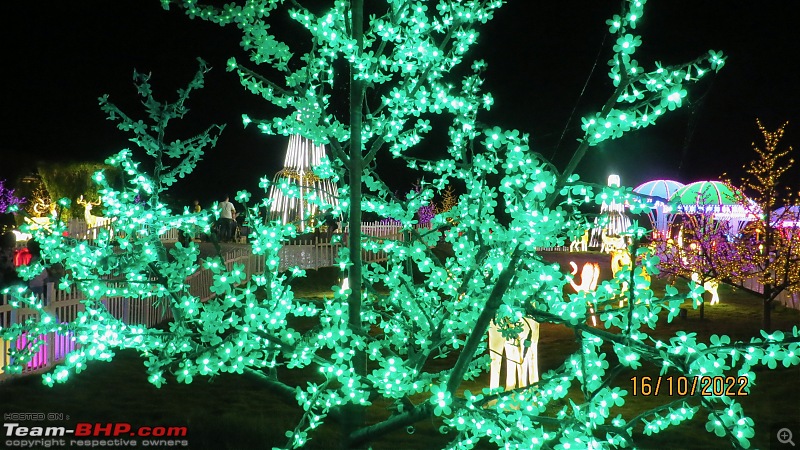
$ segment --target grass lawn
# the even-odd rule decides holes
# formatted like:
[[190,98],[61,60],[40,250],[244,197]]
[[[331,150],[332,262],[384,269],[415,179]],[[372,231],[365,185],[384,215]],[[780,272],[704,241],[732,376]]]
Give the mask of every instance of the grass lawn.
[[[245,449],[268,448],[286,443],[284,432],[294,426],[300,415],[296,406],[287,405],[267,391],[254,376],[223,375],[210,379],[196,378],[190,386],[171,382],[159,390],[146,382],[143,365],[137,354],[121,351],[111,364],[96,363],[64,385],[48,388],[42,385],[40,377],[32,376],[0,384],[0,409],[2,413],[21,412],[62,413],[70,417],[64,422],[46,422],[45,425],[73,425],[79,422],[128,422],[133,426],[187,426],[189,449]],[[756,423],[756,437],[752,440],[753,448],[769,448],[770,428],[774,423],[793,423],[800,426],[800,368],[780,368],[776,370],[759,370],[751,396],[740,398],[746,412]],[[677,319],[671,324],[662,324],[650,334],[665,340],[679,330],[697,332],[699,341],[706,342],[711,334],[726,334],[735,340],[746,340],[759,334],[761,306],[756,297],[723,285],[720,289],[721,304],[706,307],[705,320],[699,320],[697,311],[690,310],[687,319]],[[728,442],[705,431],[706,412],[701,410],[692,421],[639,441],[643,449],[689,449],[730,448]],[[421,422],[409,429],[396,432],[373,444],[374,449],[427,449],[443,447],[450,438],[437,432],[441,423],[434,419]],[[543,324],[540,333],[540,373],[558,367],[566,356],[577,348],[573,335],[567,327]],[[309,272],[309,278],[297,286],[298,298],[319,296],[336,282],[334,272]],[[624,407],[612,409],[612,417],[621,412],[628,419],[648,408],[669,402],[670,396],[656,397],[628,396]],[[326,426],[313,436],[308,448],[338,448],[338,431],[335,425]],[[773,313],[774,329],[789,330],[800,323],[800,311],[778,308]],[[620,375],[617,384],[631,392],[630,381],[631,376],[658,375],[657,369],[646,367],[641,370]],[[388,405],[377,404],[367,419],[374,423],[388,416]],[[463,383],[462,388],[475,392],[488,385],[488,373],[477,380]],[[311,370],[293,374],[295,382],[301,385],[315,377]],[[435,360],[438,367],[453,364],[453,359]],[[795,428],[795,440],[800,434],[800,428]],[[654,288],[660,290],[656,280]]]

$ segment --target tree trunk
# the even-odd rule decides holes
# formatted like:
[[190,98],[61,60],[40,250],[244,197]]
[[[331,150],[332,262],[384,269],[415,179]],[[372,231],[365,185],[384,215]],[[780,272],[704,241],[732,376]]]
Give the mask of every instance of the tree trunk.
[[704,310],[706,302],[706,293],[703,293],[701,299],[702,297],[702,301],[699,306],[699,317],[701,321],[704,320]]
[[772,284],[765,284],[763,289],[762,300],[763,304],[762,321],[762,329],[770,334],[771,331],[771,313],[772,301],[774,298]]
[[[351,65],[350,72],[350,92],[349,101],[350,125],[349,166],[348,164],[350,186],[348,223],[349,227],[349,239],[348,243],[351,265],[348,270],[348,278],[351,291],[348,298],[348,326],[353,332],[354,338],[362,334],[361,306],[362,298],[361,217],[361,192],[363,159],[362,150],[362,118],[363,82],[356,79],[356,71]],[[342,444],[347,447],[348,437],[365,424],[365,406],[345,405],[342,417]],[[353,0],[351,5],[352,23],[352,35],[357,44],[358,51],[363,50],[363,0]],[[366,376],[366,354],[356,349],[352,361],[356,376]]]

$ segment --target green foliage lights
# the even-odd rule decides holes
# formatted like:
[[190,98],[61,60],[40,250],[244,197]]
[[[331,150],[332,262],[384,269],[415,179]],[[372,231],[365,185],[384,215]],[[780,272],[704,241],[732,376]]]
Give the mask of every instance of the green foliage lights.
[[[754,425],[734,398],[685,396],[628,418],[614,412],[628,397],[618,375],[648,365],[660,368],[662,375],[719,376],[735,373],[755,382],[754,367],[800,364],[800,332],[766,334],[747,343],[732,343],[724,336],[705,344],[684,331],[664,341],[647,335],[661,321],[675,319],[685,298],[699,299],[703,287],[692,285],[688,294],[669,287],[664,298],[655,298],[639,265],[602,284],[594,293],[566,294],[567,279],[557,266],[544,261],[535,248],[561,245],[587,222],[578,209],[584,203],[637,201],[629,190],[581,184],[571,170],[589,146],[654,122],[657,117],[680,106],[685,83],[722,64],[717,52],[688,64],[643,72],[632,57],[642,40],[631,33],[642,16],[644,1],[630,1],[610,25],[618,39],[611,65],[616,91],[598,113],[586,120],[575,158],[563,173],[530,148],[527,134],[477,123],[476,116],[492,107],[492,97],[482,91],[484,62],[476,62],[462,79],[451,73],[478,38],[476,27],[490,19],[502,2],[437,2],[435,7],[416,1],[393,0],[363,28],[363,3],[336,1],[328,12],[317,15],[293,3],[289,15],[309,32],[312,48],[295,59],[289,46],[270,33],[269,17],[282,1],[251,1],[218,9],[187,0],[181,3],[189,16],[239,28],[252,63],[268,65],[284,78],[277,83],[231,59],[228,65],[249,91],[286,110],[286,116],[265,120],[242,118],[267,133],[298,134],[330,147],[333,153],[316,175],[340,179],[340,208],[349,219],[351,246],[340,251],[335,262],[349,278],[349,287],[332,286],[330,297],[318,302],[296,297],[288,282],[304,271],[278,272],[281,243],[297,234],[294,226],[251,219],[270,203],[243,192],[236,193],[247,217],[253,252],[266,257],[266,269],[246,280],[241,266],[226,268],[219,258],[206,258],[201,264],[212,272],[215,297],[204,303],[190,293],[185,278],[199,267],[197,245],[177,245],[167,254],[157,234],[176,227],[191,235],[197,225],[207,230],[210,218],[203,213],[175,215],[159,202],[158,195],[193,167],[201,155],[200,144],[214,144],[208,130],[196,139],[168,144],[159,139],[170,119],[184,116],[185,90],[178,104],[144,103],[155,125],[133,120],[101,98],[103,108],[156,163],[153,175],[143,173],[128,150],[108,160],[123,171],[128,185],[117,192],[98,174],[108,215],[117,218],[115,234],[104,234],[92,245],[67,239],[57,233],[36,235],[43,244],[44,263],[61,262],[71,270],[63,286],[76,285],[87,297],[78,319],[65,325],[43,311],[39,319],[0,330],[2,337],[13,342],[23,334],[70,333],[83,345],[43,379],[49,386],[83,370],[90,360],[112,360],[115,348],[134,348],[144,356],[148,380],[159,387],[170,380],[188,384],[199,377],[248,372],[263,379],[266,387],[295,400],[303,412],[296,428],[286,431],[288,449],[304,446],[323,422],[342,422],[344,446],[360,446],[384,434],[435,416],[452,437],[451,448],[473,448],[481,439],[502,447],[601,448],[634,446],[638,433],[656,433],[707,411],[707,429],[740,448],[749,447]],[[572,328],[581,347],[531,388],[458,393],[463,381],[480,377],[489,365],[485,339],[490,320],[509,323],[508,336],[518,333],[513,325],[523,316]],[[123,323],[109,314],[100,299],[111,294],[155,298],[170,305],[174,318],[167,331]],[[431,181],[418,194],[398,199],[380,178],[373,158],[383,148]],[[434,161],[415,157],[408,150],[426,137],[432,114],[451,117],[447,157]],[[399,220],[412,239],[404,241],[359,235],[362,210]],[[416,213],[457,179],[465,191],[450,209],[433,216],[430,230],[414,229]],[[390,417],[368,426],[356,420],[361,412],[381,398],[393,405]],[[340,118],[331,107],[331,95],[341,83],[351,92],[350,117]],[[12,371],[19,371],[41,345],[33,339],[19,349],[12,345]],[[285,372],[310,367],[318,376],[304,385],[294,385]],[[11,291],[14,303],[44,311],[38,301],[24,290]],[[387,264],[361,264],[363,250],[387,252]],[[452,245],[454,256],[439,259],[429,248],[442,239]],[[651,274],[657,274],[655,259],[644,249],[636,253]],[[589,304],[599,316],[604,328],[588,326]],[[450,356],[457,362],[440,370],[431,360]],[[145,76],[138,86],[144,98],[152,100]],[[311,329],[297,329],[303,316],[314,320]],[[319,196],[305,199],[327,211]],[[350,76],[336,72],[343,62],[350,70]],[[262,177],[260,187],[267,192],[271,183]],[[422,276],[412,277],[409,265]]]
[[665,68],[656,62],[656,69],[648,72],[639,67],[638,61],[632,58],[637,49],[642,43],[641,37],[627,32],[636,29],[637,22],[643,15],[644,0],[628,2],[629,12],[623,16],[616,15],[606,22],[609,26],[609,32],[617,37],[613,49],[616,54],[607,62],[610,67],[609,75],[619,94],[618,101],[627,105],[625,110],[613,109],[606,114],[598,113],[594,117],[583,118],[583,129],[586,133],[590,145],[596,145],[605,140],[621,137],[625,132],[651,125],[667,110],[671,111],[681,106],[682,100],[687,94],[683,83],[697,81],[710,70],[719,71],[724,64],[725,59],[721,52],[709,51],[708,55],[682,65]]

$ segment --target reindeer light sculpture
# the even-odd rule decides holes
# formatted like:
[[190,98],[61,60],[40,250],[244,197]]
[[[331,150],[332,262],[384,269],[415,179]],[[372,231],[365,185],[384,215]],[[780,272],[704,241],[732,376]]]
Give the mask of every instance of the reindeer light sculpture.
[[570,243],[569,252],[575,252],[579,251],[586,252],[588,248],[589,234],[589,230],[587,229],[580,238],[574,240]]
[[93,228],[97,225],[98,217],[92,214],[93,206],[97,206],[101,204],[100,199],[96,202],[92,202],[86,201],[82,194],[77,200],[77,204],[84,206],[84,218],[88,228]]
[[104,217],[99,217],[92,214],[93,207],[101,204],[101,200],[98,199],[96,202],[91,202],[84,199],[82,194],[76,201],[77,204],[84,206],[84,217],[86,224],[86,238],[96,238],[98,229],[109,226],[112,221]]
[[[581,271],[581,279],[580,284],[576,284],[573,279],[568,277],[568,280],[571,286],[577,293],[584,292],[588,292],[596,290],[597,284],[599,279],[600,271],[599,264],[586,262]],[[578,270],[577,265],[574,261],[570,261],[570,265],[572,269],[571,274],[576,275]],[[590,309],[593,325],[596,326],[596,316],[594,312],[593,306],[590,305]]]
[[[719,281],[713,278],[703,280],[703,287],[705,291],[711,293],[711,298],[710,305],[718,304],[720,302],[720,298],[718,294]],[[700,277],[698,273],[694,272],[691,277],[692,281],[696,283],[700,283]]]
[[539,323],[530,318],[522,318],[516,325],[523,327],[516,338],[506,338],[502,335],[501,327],[492,321],[489,328],[489,348],[491,361],[490,366],[490,388],[499,388],[500,373],[503,360],[506,360],[506,390],[528,386],[539,381],[538,364]]

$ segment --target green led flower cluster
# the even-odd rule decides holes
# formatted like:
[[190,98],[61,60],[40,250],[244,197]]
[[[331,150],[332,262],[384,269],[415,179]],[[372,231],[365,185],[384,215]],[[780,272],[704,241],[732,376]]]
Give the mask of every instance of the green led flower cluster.
[[[95,173],[93,180],[97,185],[103,201],[106,216],[113,219],[110,229],[101,229],[92,243],[66,234],[67,226],[56,216],[50,227],[31,230],[41,249],[41,257],[19,271],[23,279],[31,279],[48,267],[58,264],[66,269],[58,288],[65,291],[76,289],[82,293],[84,310],[71,323],[65,323],[45,309],[40,300],[26,289],[14,287],[10,291],[15,305],[39,310],[39,320],[15,325],[3,330],[3,338],[11,341],[26,342],[26,337],[54,333],[73,336],[80,347],[44,378],[46,385],[65,381],[71,372],[80,373],[91,360],[111,360],[116,348],[134,348],[150,355],[190,348],[189,344],[164,337],[163,332],[124,322],[110,313],[105,303],[107,298],[147,299],[168,305],[178,324],[182,318],[194,316],[199,308],[199,300],[188,294],[187,276],[196,272],[199,249],[193,244],[186,246],[179,243],[168,252],[159,237],[169,230],[178,229],[189,235],[210,228],[210,218],[205,214],[174,213],[160,201],[160,195],[177,179],[192,171],[205,146],[214,146],[217,134],[224,128],[215,126],[188,140],[164,142],[164,132],[169,120],[183,118],[186,112],[184,104],[192,90],[202,87],[204,75],[209,69],[200,60],[200,69],[187,88],[180,91],[178,100],[172,104],[160,104],[151,95],[148,76],[135,73],[135,83],[152,124],[133,120],[108,101],[107,95],[99,103],[110,119],[118,121],[118,128],[135,134],[133,141],[153,159],[154,175],[143,172],[130,150],[124,150],[106,160],[107,164],[120,169],[125,185],[121,191],[110,185],[102,171]],[[8,370],[18,373],[41,347],[41,340],[28,338],[27,345],[12,346],[11,355],[16,361]],[[69,207],[69,198],[58,201],[61,207]],[[156,372],[151,371],[151,381],[157,381]]]
[[664,67],[659,63],[655,63],[655,70],[647,71],[640,67],[638,61],[632,57],[642,44],[641,36],[632,34],[641,18],[646,0],[626,1],[626,10],[607,21],[609,31],[616,39],[613,49],[614,54],[608,62],[610,69],[608,74],[616,88],[615,92],[617,104],[612,108],[583,119],[583,126],[589,145],[594,146],[607,139],[615,139],[621,137],[626,132],[651,125],[666,112],[680,107],[687,94],[685,85],[698,80],[710,71],[719,71],[724,64],[725,59],[721,52],[709,51],[707,55],[685,64]]
[[[75,323],[63,324],[43,313],[40,320],[2,330],[5,340],[26,333],[71,332],[83,346],[44,380],[49,384],[62,381],[92,360],[110,360],[117,348],[136,348],[143,354],[149,381],[158,386],[174,379],[182,384],[223,373],[249,373],[264,381],[264,387],[296,401],[301,414],[297,426],[286,432],[285,448],[304,447],[321,425],[341,424],[345,446],[358,447],[424,420],[434,420],[452,439],[450,448],[472,448],[482,441],[506,448],[617,448],[634,446],[636,437],[678,425],[702,412],[708,414],[707,428],[739,448],[748,448],[754,425],[732,398],[686,396],[629,418],[618,413],[629,394],[619,374],[651,365],[665,373],[691,377],[735,374],[755,379],[754,367],[800,364],[800,331],[762,336],[747,343],[732,343],[724,336],[705,344],[686,332],[663,342],[647,334],[662,320],[672,321],[686,298],[701,300],[702,287],[693,285],[687,294],[669,287],[663,299],[650,291],[650,275],[657,275],[657,260],[646,249],[636,252],[636,264],[590,292],[568,294],[569,278],[558,265],[544,261],[537,248],[561,246],[588,222],[579,207],[611,201],[641,206],[629,189],[583,184],[572,171],[587,147],[647,124],[681,104],[685,82],[721,65],[720,54],[661,71],[641,72],[632,57],[642,38],[631,34],[641,17],[643,1],[630,1],[610,25],[618,38],[611,71],[616,89],[599,113],[587,122],[573,162],[562,172],[531,148],[529,135],[476,120],[493,106],[493,98],[482,90],[484,61],[455,73],[478,38],[477,27],[490,19],[502,1],[434,2],[395,0],[370,5],[368,18],[362,1],[336,1],[324,13],[290,2],[288,17],[308,34],[310,45],[295,51],[296,37],[278,36],[271,27],[283,1],[252,0],[219,8],[188,0],[180,3],[189,16],[240,29],[250,62],[279,75],[272,80],[233,58],[228,65],[249,91],[286,110],[285,117],[243,120],[268,133],[299,134],[331,149],[332,153],[314,173],[339,181],[339,207],[348,223],[348,241],[334,260],[349,285],[335,285],[322,301],[297,298],[288,282],[306,274],[297,267],[280,273],[280,247],[297,233],[295,225],[254,219],[271,201],[242,191],[235,198],[244,205],[252,252],[265,258],[265,270],[249,274],[214,257],[198,262],[196,245],[176,245],[168,255],[156,238],[164,229],[208,227],[208,216],[171,213],[156,197],[189,166],[157,164],[153,178],[141,172],[129,151],[108,160],[123,170],[130,185],[118,193],[98,175],[109,217],[116,217],[115,230],[92,245],[47,234],[46,258],[66,262],[74,273],[68,280],[87,294],[86,310]],[[494,320],[507,338],[519,335],[523,318],[570,327],[581,347],[529,388],[462,391],[464,380],[483,379],[490,361],[486,346],[487,329]],[[108,315],[101,300],[121,288],[130,297],[153,297],[168,304],[174,317],[167,332],[126,324]],[[420,191],[401,198],[383,181],[376,158],[380,150],[421,175]],[[156,144],[146,136],[164,128],[132,121],[110,109],[156,161],[177,154],[196,162],[199,153]],[[363,211],[400,221],[402,236],[368,236],[360,227]],[[454,184],[461,195],[431,219],[431,228],[415,228],[418,211]],[[184,281],[201,265],[212,273],[214,298],[201,303]],[[419,156],[438,153],[425,145],[431,124],[449,120],[448,143],[436,159]],[[34,340],[13,354],[17,370],[38,348]],[[374,406],[384,411],[389,404],[391,415],[367,426],[364,411]],[[385,252],[386,263],[364,264],[363,252]],[[22,290],[14,294],[15,303],[42,308]],[[325,211],[332,208],[312,192],[303,199]],[[124,272],[123,289],[103,277]],[[298,383],[292,373],[301,369],[315,379]],[[453,249],[449,257],[433,249],[439,244]],[[264,177],[259,185],[266,193],[271,185]],[[628,232],[635,240],[642,232],[635,227]],[[302,195],[287,185],[285,195]],[[601,325],[589,326],[593,313]],[[119,250],[103,250],[112,242]]]

